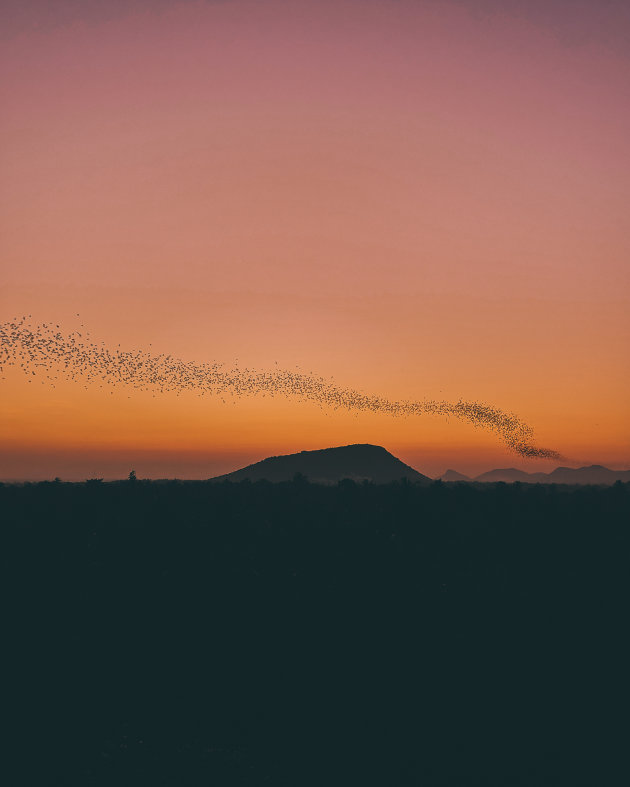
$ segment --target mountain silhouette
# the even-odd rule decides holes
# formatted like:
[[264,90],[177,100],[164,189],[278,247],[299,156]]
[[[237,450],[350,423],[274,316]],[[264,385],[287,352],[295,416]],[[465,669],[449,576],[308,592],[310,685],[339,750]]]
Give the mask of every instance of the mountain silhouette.
[[622,471],[615,471],[599,465],[593,465],[575,469],[564,467],[558,467],[546,477],[551,481],[557,483],[564,483],[573,484],[577,483],[588,484],[610,484],[614,483],[618,480],[623,481],[630,481],[630,470]]
[[[577,468],[559,467],[549,473],[540,472],[530,473],[513,468],[503,469],[497,469],[483,473],[473,479],[467,479],[477,482],[515,482],[548,484],[552,483],[567,484],[582,484],[611,485],[617,481],[630,482],[630,470],[620,471],[612,470],[599,465]],[[452,478],[446,479],[443,475],[442,480],[467,480],[463,477],[458,479]],[[455,471],[446,471],[458,475]]]
[[452,469],[448,469],[443,475],[439,477],[439,480],[447,482],[455,482],[462,481],[469,482],[472,480],[470,477],[456,471]]
[[[271,457],[235,471],[210,479],[214,481],[227,481],[238,482],[248,479],[252,481],[265,480],[272,482],[290,481],[297,475],[305,476],[311,483],[333,484],[343,479],[349,479],[359,482],[366,480],[380,484],[405,479],[418,484],[429,484],[432,479],[420,473],[394,456],[383,447],[369,444],[353,444]],[[617,481],[630,482],[630,470],[615,471],[599,465],[577,468],[559,467],[549,473],[541,472],[530,473],[516,468],[501,468],[488,471],[473,478],[449,468],[439,479],[445,482],[493,483],[502,482],[512,482],[551,484],[555,483],[572,485],[579,484],[612,485]]]
[[513,468],[509,468],[505,469],[497,469],[486,472],[474,478],[475,481],[482,482],[503,482],[526,481],[530,480],[530,474],[524,471]]
[[310,482],[330,484],[345,479],[360,481],[366,480],[376,483],[387,483],[403,479],[422,484],[430,483],[431,479],[418,472],[398,459],[382,447],[368,444],[354,444],[279,456],[269,457],[261,461],[230,473],[211,479],[215,481],[232,481],[236,482],[248,479],[252,481],[265,480],[273,482],[281,482],[291,480],[298,474],[305,476]]

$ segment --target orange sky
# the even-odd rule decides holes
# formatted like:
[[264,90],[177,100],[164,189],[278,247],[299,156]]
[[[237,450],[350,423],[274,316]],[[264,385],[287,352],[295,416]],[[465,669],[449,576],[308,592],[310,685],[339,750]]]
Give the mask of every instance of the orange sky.
[[[500,13],[471,13],[463,2],[185,2],[162,3],[158,13],[141,1],[105,14],[50,16],[18,20],[4,41],[1,59],[2,146],[0,323],[29,312],[36,322],[54,321],[71,330],[83,322],[97,341],[197,360],[310,370],[345,386],[395,399],[476,399],[516,413],[534,428],[536,443],[560,451],[569,463],[630,467],[629,255],[630,59],[613,34],[619,21],[586,2],[583,29],[565,24],[560,0],[536,14],[508,1]],[[400,419],[378,414],[330,412],[287,399],[241,398],[227,404],[190,393],[162,396],[64,383],[54,389],[9,368],[1,381],[0,478],[123,476],[134,466],[140,477],[208,477],[273,454],[357,442],[378,443],[429,476],[451,467],[473,474],[497,466],[549,470],[559,463],[511,455],[495,435],[438,416]]]

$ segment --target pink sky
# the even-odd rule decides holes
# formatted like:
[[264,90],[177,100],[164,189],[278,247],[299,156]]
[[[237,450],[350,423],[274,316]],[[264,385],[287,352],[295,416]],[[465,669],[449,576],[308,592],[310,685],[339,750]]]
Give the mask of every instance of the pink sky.
[[[0,87],[2,277],[0,322],[21,313],[75,327],[76,312],[98,340],[205,361],[305,368],[358,389],[392,398],[469,398],[514,411],[535,429],[537,442],[562,452],[570,462],[630,466],[629,352],[630,54],[624,46],[630,26],[624,4],[484,2],[182,2],[68,5],[6,4]],[[451,468],[475,473],[498,465],[551,470],[553,463],[515,458],[490,434],[438,418],[395,420],[373,415],[327,414],[290,401],[241,400],[228,407],[191,396],[147,402],[141,394],[109,396],[71,385],[33,390],[13,369],[0,382],[5,408],[0,449],[0,478],[121,474],[133,462],[139,474],[208,477],[270,454],[356,442],[378,443],[430,476]]]

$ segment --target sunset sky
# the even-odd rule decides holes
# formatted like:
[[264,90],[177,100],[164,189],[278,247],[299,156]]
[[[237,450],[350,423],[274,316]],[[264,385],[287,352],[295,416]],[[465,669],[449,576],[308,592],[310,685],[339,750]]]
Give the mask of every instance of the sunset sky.
[[624,0],[163,0],[7,1],[0,11],[0,251],[0,323],[24,315],[72,330],[84,325],[98,343],[258,369],[299,368],[361,391],[394,399],[463,399],[487,403],[516,414],[534,428],[536,443],[563,453],[562,462],[514,456],[492,433],[453,419],[331,411],[283,397],[200,398],[193,389],[177,396],[62,382],[54,388],[9,367],[0,376],[0,479],[123,477],[134,467],[139,477],[208,478],[271,455],[352,443],[378,443],[426,475],[437,476],[450,467],[469,474],[503,466],[548,471],[560,464],[630,468],[630,5]]

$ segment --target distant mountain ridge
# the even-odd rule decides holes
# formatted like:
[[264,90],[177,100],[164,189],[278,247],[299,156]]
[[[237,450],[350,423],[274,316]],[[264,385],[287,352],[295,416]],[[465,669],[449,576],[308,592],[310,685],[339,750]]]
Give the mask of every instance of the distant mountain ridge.
[[241,469],[212,479],[214,481],[241,481],[247,479],[252,481],[265,480],[273,482],[281,482],[291,480],[298,473],[304,475],[311,482],[328,484],[337,482],[343,479],[358,481],[368,480],[374,483],[387,483],[403,479],[420,484],[431,484],[431,479],[402,462],[382,447],[369,444],[354,444],[279,456],[270,457]]
[[462,481],[469,482],[473,480],[469,477],[452,469],[448,469],[443,475],[439,477],[439,481],[440,480],[448,482],[453,482]]
[[[243,468],[211,479],[217,481],[266,480],[272,482],[291,481],[298,473],[314,483],[333,484],[345,479],[361,482],[365,480],[380,484],[406,479],[417,484],[430,484],[432,479],[399,460],[383,447],[369,444],[354,444],[269,457]],[[578,468],[559,467],[549,473],[539,472],[530,473],[516,468],[504,468],[491,470],[471,478],[450,468],[438,480],[449,483],[505,483],[582,484],[611,485],[617,481],[630,482],[630,470],[617,471],[598,465]]]
[[577,468],[559,467],[548,473],[540,472],[530,473],[514,468],[497,469],[486,472],[472,478],[463,475],[453,470],[447,470],[439,479],[446,482],[471,482],[492,483],[503,482],[542,483],[611,485],[617,481],[630,482],[630,470],[617,471],[598,465]]

